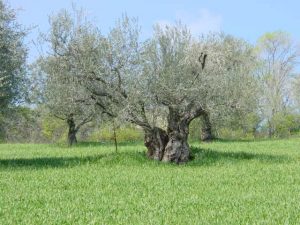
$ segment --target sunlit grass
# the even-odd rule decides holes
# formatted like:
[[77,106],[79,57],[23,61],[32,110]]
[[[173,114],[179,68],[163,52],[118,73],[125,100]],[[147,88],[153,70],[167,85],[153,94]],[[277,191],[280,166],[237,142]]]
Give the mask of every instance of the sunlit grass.
[[72,149],[62,146],[19,144],[0,144],[0,224],[300,224],[300,139],[286,140],[263,141],[257,142],[215,142],[207,144],[191,144],[193,151],[194,160],[185,165],[171,165],[147,160],[145,156],[145,150],[142,144],[122,144],[116,153],[113,145],[89,143],[82,144]]

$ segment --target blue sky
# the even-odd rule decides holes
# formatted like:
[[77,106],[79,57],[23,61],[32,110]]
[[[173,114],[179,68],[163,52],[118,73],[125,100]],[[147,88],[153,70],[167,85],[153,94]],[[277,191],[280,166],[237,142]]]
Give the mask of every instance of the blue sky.
[[6,0],[13,8],[18,9],[18,19],[20,23],[26,26],[36,26],[28,36],[26,41],[30,49],[29,56],[29,61],[33,61],[37,56],[37,51],[32,43],[37,37],[39,31],[45,32],[49,29],[48,20],[48,16],[56,12],[62,8],[72,8],[72,1],[78,9],[81,7],[85,9],[88,15],[100,28],[105,33],[113,26],[116,19],[126,12],[129,16],[138,17],[140,25],[142,26],[143,37],[147,37],[151,35],[153,24],[157,23],[166,24],[179,20],[188,25],[194,35],[196,35],[210,31],[222,31],[245,39],[253,44],[263,33],[278,30],[288,31],[296,41],[300,42],[300,0],[254,0],[250,1],[226,0],[156,0],[149,1],[143,0],[125,0],[121,1],[111,0],[75,0],[71,1],[67,0]]

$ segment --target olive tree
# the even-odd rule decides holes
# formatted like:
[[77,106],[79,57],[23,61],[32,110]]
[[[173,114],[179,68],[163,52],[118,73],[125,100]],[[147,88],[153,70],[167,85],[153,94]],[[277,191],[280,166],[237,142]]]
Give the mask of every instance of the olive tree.
[[[66,121],[68,125],[68,143],[71,145],[77,142],[76,134],[83,125],[93,120],[95,115],[95,104],[90,95],[80,83],[80,71],[76,70],[76,67],[72,67],[72,59],[71,55],[77,57],[76,52],[77,50],[73,44],[79,41],[88,41],[88,39],[82,40],[81,36],[88,38],[90,37],[85,35],[85,30],[79,30],[80,26],[77,29],[71,30],[74,25],[68,12],[63,10],[58,15],[50,17],[51,29],[48,35],[44,35],[44,39],[50,44],[50,51],[47,56],[41,57],[36,63],[32,70],[35,75],[31,77],[37,80],[33,82],[38,84],[40,89],[37,93],[42,103],[46,105],[51,114],[58,118]],[[81,61],[85,61],[85,57],[81,55],[80,58],[75,58]]]
[[61,64],[64,61],[61,59],[54,59],[48,58],[43,61],[43,66],[42,71],[48,74],[47,75],[46,83],[44,91],[44,96],[45,104],[50,113],[57,118],[66,121],[68,128],[68,143],[70,146],[77,142],[76,135],[81,127],[87,123],[93,121],[95,114],[95,106],[93,101],[88,95],[85,90],[77,83],[76,79],[72,79],[73,75],[71,71],[65,70]]
[[[59,54],[53,56],[56,58],[63,57],[66,68],[71,68],[84,91],[97,107],[99,115],[104,113],[114,118],[118,117],[141,127],[145,134],[145,145],[148,150],[148,156],[153,159],[179,163],[188,161],[190,157],[190,151],[188,143],[189,125],[191,121],[207,112],[211,115],[227,113],[246,106],[245,102],[240,101],[242,95],[248,95],[252,85],[253,54],[251,48],[242,41],[222,34],[214,34],[194,39],[187,28],[180,24],[170,27],[155,27],[153,38],[141,43],[139,39],[139,27],[136,20],[123,16],[116,24],[107,35],[103,35],[94,27],[89,24],[82,24],[75,22],[68,26],[62,22],[58,33],[54,33],[53,39],[57,46],[52,46],[52,50],[59,49]],[[166,127],[156,126],[148,119],[154,109],[164,114]],[[60,38],[60,33],[66,34],[65,38]],[[239,93],[240,89],[246,90],[243,94]]]
[[[244,42],[227,35],[219,34],[213,34],[206,37],[202,37],[198,40],[193,39],[185,26],[179,24],[173,27],[156,27],[154,37],[148,45],[145,69],[145,75],[148,81],[149,92],[157,105],[166,107],[168,110],[168,126],[166,132],[168,140],[160,155],[162,155],[162,160],[180,162],[189,160],[190,151],[187,141],[189,130],[189,124],[197,117],[204,116],[208,113],[213,116],[222,114],[225,115],[235,110],[247,107],[247,103],[241,100],[243,95],[246,96],[252,93],[254,85],[253,73],[253,57],[252,48]],[[244,89],[243,93],[239,92]]]

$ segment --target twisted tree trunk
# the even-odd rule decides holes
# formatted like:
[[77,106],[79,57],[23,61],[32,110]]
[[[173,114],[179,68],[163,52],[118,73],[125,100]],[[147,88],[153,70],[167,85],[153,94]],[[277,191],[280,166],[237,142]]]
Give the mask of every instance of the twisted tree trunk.
[[145,131],[144,143],[148,150],[147,155],[148,157],[152,159],[161,161],[164,155],[166,145],[167,145],[169,138],[167,134],[167,132],[160,128],[156,127],[155,127]]
[[147,154],[149,158],[161,161],[168,162],[182,163],[187,162],[190,158],[190,149],[188,144],[189,126],[190,122],[194,119],[198,117],[203,114],[203,109],[201,108],[193,110],[187,110],[183,112],[176,108],[169,107],[168,122],[168,127],[167,131],[157,127],[151,128],[149,123],[143,123],[148,125],[143,127],[145,132],[145,136],[144,143],[148,150]]
[[174,109],[170,107],[169,109],[168,124],[168,130],[167,132],[169,140],[165,148],[164,155],[162,159],[162,161],[179,163],[186,162],[189,160],[190,156],[190,149],[188,144],[189,126],[190,121],[187,116],[187,114],[185,114],[181,115],[179,112]]
[[190,149],[188,143],[188,125],[184,124],[182,124],[179,129],[173,130],[168,133],[169,140],[165,148],[164,155],[162,159],[162,161],[179,163],[186,162],[189,160],[190,156]]
[[188,126],[185,122],[174,129],[170,128],[167,132],[160,128],[155,127],[145,133],[144,143],[147,148],[147,156],[151,159],[167,162],[173,162],[177,163],[186,162],[189,160],[190,153],[189,146],[187,141],[188,137]]

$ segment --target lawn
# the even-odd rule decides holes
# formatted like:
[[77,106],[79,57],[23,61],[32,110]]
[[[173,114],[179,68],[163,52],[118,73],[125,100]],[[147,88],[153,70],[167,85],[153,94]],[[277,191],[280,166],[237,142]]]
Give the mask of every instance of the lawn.
[[113,145],[87,143],[71,148],[55,145],[29,144],[0,144],[0,224],[140,224],[300,224],[300,139],[262,141],[252,142],[231,142],[222,141],[205,144],[192,143],[194,160],[185,165],[166,164],[147,160],[144,154],[145,150],[142,144],[124,144],[119,147],[119,152],[115,154]]

